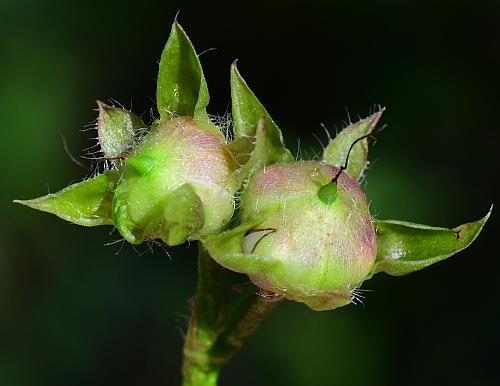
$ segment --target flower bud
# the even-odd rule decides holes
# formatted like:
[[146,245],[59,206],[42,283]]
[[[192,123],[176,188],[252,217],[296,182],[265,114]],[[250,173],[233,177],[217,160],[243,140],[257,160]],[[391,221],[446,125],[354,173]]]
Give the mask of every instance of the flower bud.
[[[332,181],[340,169],[317,161],[299,161],[301,162],[275,164],[255,174],[241,198],[242,223],[252,223],[259,224],[245,234],[242,241],[242,253],[253,255],[255,260],[266,260],[265,269],[242,269],[256,285],[266,290],[303,303],[316,310],[326,310],[336,308],[350,303],[352,293],[368,275],[374,263],[376,255],[376,245],[375,232],[365,196],[357,182],[343,171],[336,181]],[[233,268],[230,262],[228,268]]]
[[140,243],[144,237],[154,238],[160,237],[170,245],[180,244],[188,238],[211,233],[220,228],[225,221],[231,218],[234,206],[233,198],[236,188],[233,178],[234,164],[231,153],[227,149],[222,133],[201,128],[192,117],[181,117],[169,120],[162,120],[142,141],[127,160],[124,173],[116,189],[113,204],[114,223],[124,238],[133,243]]

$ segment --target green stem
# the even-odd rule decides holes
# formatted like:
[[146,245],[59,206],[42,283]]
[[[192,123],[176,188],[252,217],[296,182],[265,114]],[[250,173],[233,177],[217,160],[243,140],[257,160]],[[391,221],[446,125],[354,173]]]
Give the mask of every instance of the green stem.
[[198,282],[196,294],[192,307],[192,313],[184,347],[184,358],[182,370],[183,378],[183,386],[216,386],[220,369],[234,354],[243,344],[246,337],[251,334],[269,311],[273,308],[276,303],[257,295],[257,290],[253,285],[245,289],[243,293],[237,296],[230,296],[233,283],[234,273],[218,265],[209,255],[207,251],[200,243],[198,261]]

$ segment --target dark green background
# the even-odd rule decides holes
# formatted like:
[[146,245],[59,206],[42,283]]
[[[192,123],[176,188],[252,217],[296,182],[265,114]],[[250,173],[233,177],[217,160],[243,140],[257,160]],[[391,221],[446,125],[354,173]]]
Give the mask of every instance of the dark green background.
[[[364,185],[373,215],[441,226],[453,226],[483,217],[491,203],[498,203],[499,104],[500,76],[499,1],[235,1],[224,5],[206,1],[199,5],[186,1],[68,1],[0,0],[0,128],[1,132],[0,311],[0,384],[4,386],[131,385],[178,385],[182,337],[195,284],[195,246],[170,249],[170,257],[158,247],[152,255],[141,245],[136,253],[129,245],[103,245],[120,237],[108,227],[88,229],[71,225],[53,216],[10,204],[13,198],[30,198],[53,192],[86,175],[66,157],[56,135],[61,131],[76,154],[94,142],[87,140],[96,133],[78,131],[96,118],[95,99],[114,99],[148,118],[154,102],[157,63],[176,11],[182,10],[179,18],[199,52],[217,47],[201,56],[211,95],[210,113],[224,114],[229,108],[229,64],[239,57],[239,69],[283,130],[289,147],[295,148],[299,136],[302,152],[312,156],[322,149],[311,133],[325,139],[320,122],[333,131],[349,118],[366,115],[378,104],[388,107],[382,121],[388,125],[371,151],[372,163]],[[476,243],[468,250],[425,271],[396,279],[381,274],[366,283],[365,306],[350,306],[331,312],[314,312],[299,304],[284,303],[269,317],[221,375],[221,385],[498,385],[500,298],[497,208]]]

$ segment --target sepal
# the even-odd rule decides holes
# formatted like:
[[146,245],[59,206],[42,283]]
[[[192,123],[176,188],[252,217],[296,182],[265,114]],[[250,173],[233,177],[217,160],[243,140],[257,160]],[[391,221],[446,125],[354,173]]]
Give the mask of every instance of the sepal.
[[61,218],[76,224],[84,226],[93,226],[113,224],[111,209],[111,204],[116,186],[120,173],[116,170],[108,170],[101,174],[70,186],[55,193],[31,200],[14,200],[14,202],[22,204],[38,210],[54,214]]
[[377,257],[371,273],[385,272],[394,276],[401,276],[416,271],[443,260],[468,247],[480,233],[491,213],[492,207],[485,217],[475,222],[467,223],[451,229],[434,227],[407,222],[390,220],[375,222],[377,241]]
[[169,37],[161,56],[157,81],[157,108],[162,118],[168,119],[178,116],[193,116],[201,126],[213,128],[205,108],[209,102],[209,94],[208,89],[199,58],[189,38],[178,22],[174,20]]
[[125,109],[109,106],[99,100],[97,101],[99,113],[97,129],[98,131],[98,138],[101,150],[107,159],[114,159],[113,163],[118,166],[121,162],[116,162],[118,158],[124,156],[131,150],[135,143],[139,130],[146,127],[143,121],[135,114]]
[[264,230],[264,232],[259,231],[259,239],[253,240],[247,240],[252,237],[252,230],[261,222],[252,222],[243,224],[233,229],[226,231],[214,236],[203,239],[202,242],[207,249],[211,257],[221,265],[230,270],[251,275],[256,274],[271,269],[274,265],[279,263],[279,261],[271,260],[263,256],[251,253],[253,248],[248,247],[249,243],[256,243],[272,231]]
[[[257,142],[259,139],[258,135],[265,134],[261,139],[263,142],[259,151],[260,163],[265,165],[287,161],[293,161],[293,157],[290,152],[284,145],[281,131],[263,106],[248,86],[240,74],[234,62],[231,67],[230,77],[232,105],[233,129],[236,141],[242,138],[254,138]],[[261,133],[258,132],[259,122],[262,124]]]
[[161,228],[160,235],[161,239],[170,246],[179,245],[183,243],[190,237],[203,227],[204,221],[204,217],[203,204],[191,185],[185,183],[170,194],[166,202],[164,210],[164,222]]
[[374,114],[355,123],[351,124],[338,133],[335,138],[330,141],[323,153],[323,161],[331,165],[339,167],[344,166],[348,155],[349,155],[348,163],[346,171],[351,177],[357,180],[361,177],[367,165],[368,145],[367,138],[363,139],[357,143],[355,143],[358,139],[368,135],[373,131],[384,110],[383,108]]

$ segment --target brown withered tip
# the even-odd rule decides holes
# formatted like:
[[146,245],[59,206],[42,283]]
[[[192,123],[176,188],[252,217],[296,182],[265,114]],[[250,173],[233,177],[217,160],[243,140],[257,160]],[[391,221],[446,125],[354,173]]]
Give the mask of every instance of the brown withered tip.
[[112,107],[108,105],[102,101],[98,99],[97,98],[96,102],[99,111],[105,111],[111,108]]

